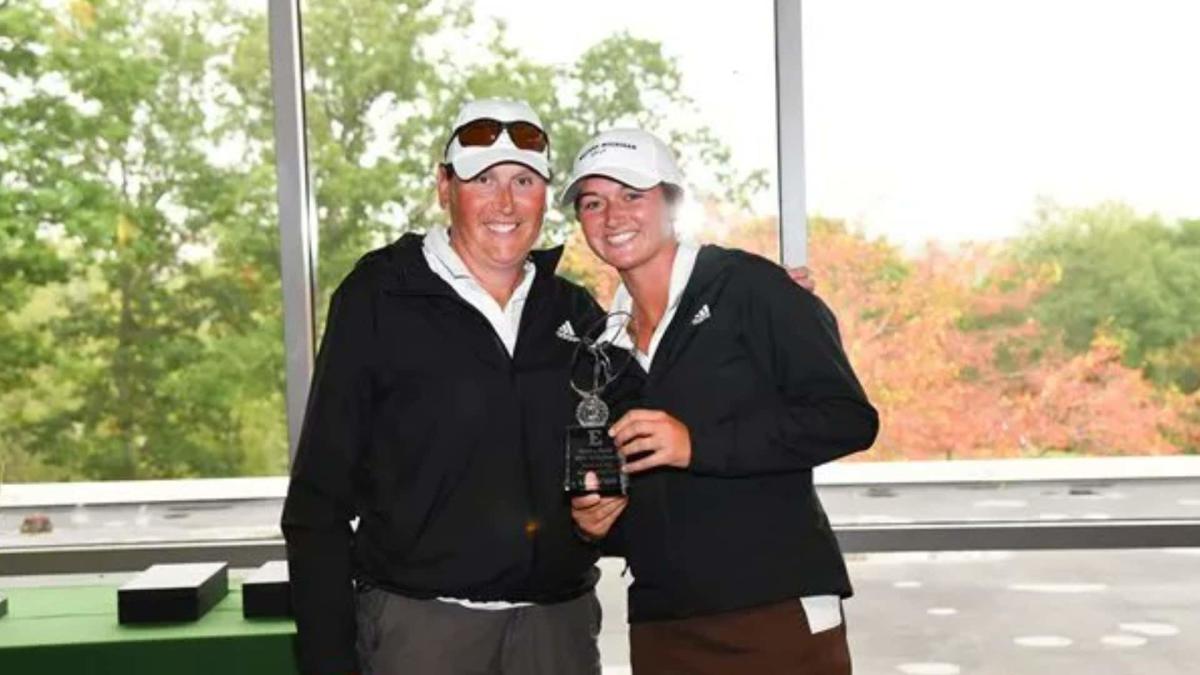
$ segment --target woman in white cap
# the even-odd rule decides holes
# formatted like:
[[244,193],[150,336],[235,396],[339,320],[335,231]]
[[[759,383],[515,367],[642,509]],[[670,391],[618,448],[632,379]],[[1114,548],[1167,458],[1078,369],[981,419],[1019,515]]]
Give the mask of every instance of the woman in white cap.
[[647,375],[642,408],[626,413],[609,429],[630,474],[629,498],[589,495],[573,498],[573,514],[582,533],[627,558],[634,579],[629,591],[631,658],[635,674],[851,673],[841,602],[852,593],[839,547],[813,487],[811,468],[872,445],[879,420],[844,354],[833,314],[817,297],[793,283],[779,265],[747,252],[713,246],[696,247],[678,242],[674,224],[684,177],[665,143],[643,130],[606,131],[587,143],[578,156],[562,202],[573,206],[591,249],[622,276],[612,310],[629,312],[632,319],[616,340],[631,349]]

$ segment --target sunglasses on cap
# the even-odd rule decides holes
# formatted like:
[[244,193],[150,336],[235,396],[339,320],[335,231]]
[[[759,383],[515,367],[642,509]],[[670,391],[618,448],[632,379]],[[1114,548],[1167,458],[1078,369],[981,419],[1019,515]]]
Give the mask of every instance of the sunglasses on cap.
[[524,121],[505,122],[488,118],[480,118],[467,123],[457,129],[451,137],[451,142],[457,137],[462,147],[485,147],[494,144],[502,132],[507,131],[512,142],[518,149],[541,153],[545,151],[549,143],[548,137],[544,131],[534,124]]

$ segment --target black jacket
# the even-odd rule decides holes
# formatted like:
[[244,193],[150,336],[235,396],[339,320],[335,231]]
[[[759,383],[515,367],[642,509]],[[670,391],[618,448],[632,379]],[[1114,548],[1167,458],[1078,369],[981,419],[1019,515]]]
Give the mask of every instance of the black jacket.
[[[487,320],[430,270],[423,255],[421,237],[411,235],[363,257],[332,298],[282,519],[288,554],[302,671],[316,674],[356,670],[354,580],[416,598],[447,596],[477,600],[554,602],[578,596],[594,587],[596,551],[573,535],[568,501],[562,492],[565,426],[572,423],[574,399],[567,385],[574,344],[555,335],[566,320],[580,334],[601,312],[586,290],[553,275],[562,249],[532,253],[537,272],[527,299],[515,352],[511,358]],[[354,516],[360,518],[356,532],[349,525]]]
[[635,476],[630,486],[630,502],[613,533],[615,550],[624,550],[634,578],[628,599],[631,622],[705,615],[811,595],[836,594],[849,597],[851,589],[840,550],[812,484],[811,468],[872,445],[879,422],[844,354],[833,315],[820,299],[793,283],[778,265],[744,252],[705,245],[653,361],[643,393],[645,408],[665,410],[689,427],[693,455],[689,469],[659,469]]

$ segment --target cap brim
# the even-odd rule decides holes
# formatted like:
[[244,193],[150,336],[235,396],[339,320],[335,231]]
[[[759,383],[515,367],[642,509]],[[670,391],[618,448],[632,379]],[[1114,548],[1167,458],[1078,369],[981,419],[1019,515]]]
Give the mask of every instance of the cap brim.
[[596,167],[574,178],[563,193],[560,199],[560,206],[565,207],[573,205],[580,191],[581,183],[589,177],[599,176],[611,179],[638,190],[648,190],[663,182],[658,177],[623,167]]
[[469,153],[461,151],[451,162],[456,175],[465,180],[470,179],[494,165],[504,163],[517,163],[527,166],[547,180],[550,180],[550,172],[547,158],[542,154],[511,147],[497,147],[493,146]]

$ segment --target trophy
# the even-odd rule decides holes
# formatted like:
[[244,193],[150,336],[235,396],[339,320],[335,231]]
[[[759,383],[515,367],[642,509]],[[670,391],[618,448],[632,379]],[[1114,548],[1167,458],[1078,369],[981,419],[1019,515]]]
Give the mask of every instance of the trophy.
[[[604,389],[615,381],[628,363],[629,355],[621,369],[615,371],[608,351],[613,342],[601,339],[610,332],[606,330],[597,339],[591,339],[587,333],[582,338],[571,335],[565,338],[577,343],[572,365],[571,388],[581,399],[575,410],[578,425],[566,427],[566,464],[564,490],[572,494],[595,492],[606,496],[627,494],[628,477],[623,471],[624,461],[608,434],[609,408],[601,397]],[[587,387],[581,387],[574,381],[575,367],[582,354],[592,360],[591,381]],[[601,319],[608,326],[614,315],[607,315]]]

